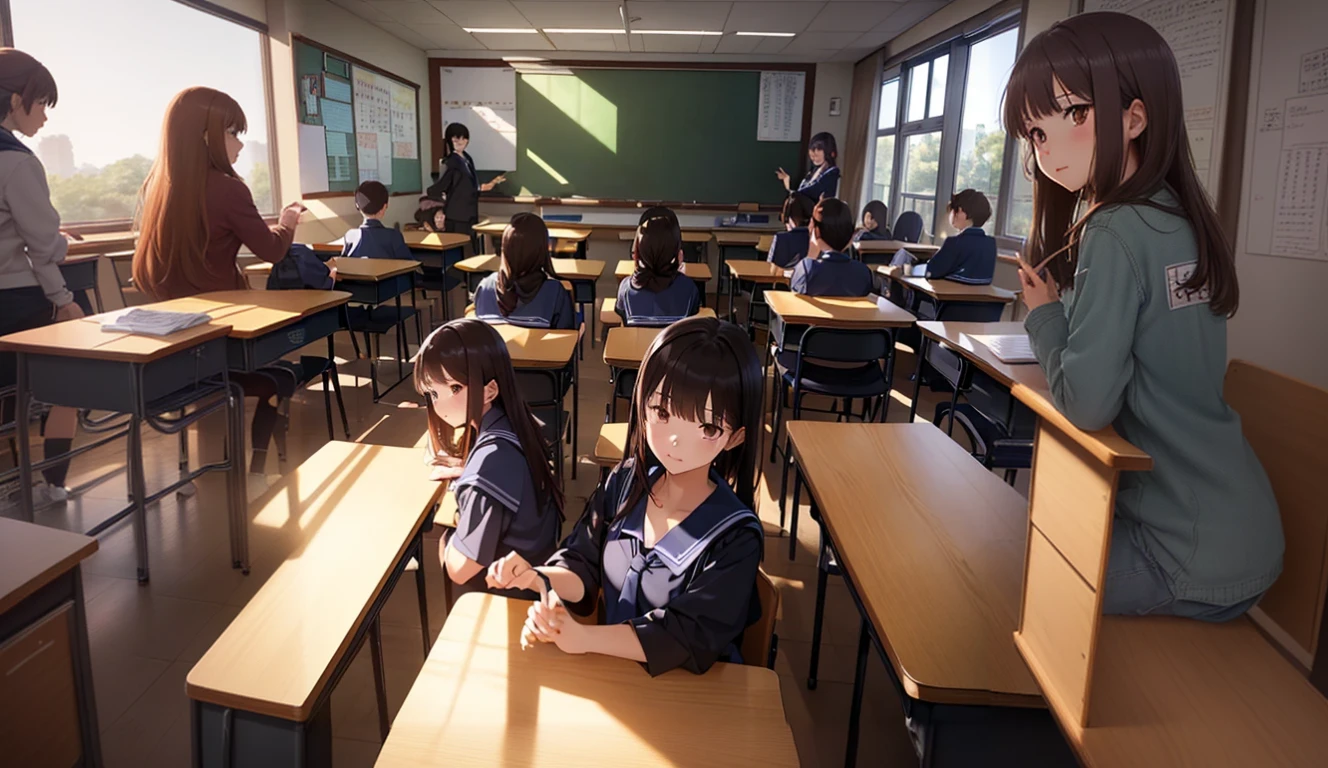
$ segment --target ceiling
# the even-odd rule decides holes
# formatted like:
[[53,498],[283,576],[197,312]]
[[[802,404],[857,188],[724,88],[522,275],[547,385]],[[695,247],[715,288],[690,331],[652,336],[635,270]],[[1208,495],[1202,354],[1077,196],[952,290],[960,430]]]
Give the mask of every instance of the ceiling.
[[[803,62],[858,61],[947,4],[950,0],[609,0],[329,0],[412,45],[436,53],[483,55],[487,52],[536,53],[557,58],[561,53],[696,54],[718,60],[730,57]],[[474,31],[494,28],[539,30],[523,34]],[[620,33],[553,32],[549,29],[582,30],[614,29]],[[723,34],[648,34],[652,31],[719,32]],[[737,32],[783,33],[787,36],[744,36]],[[623,6],[632,34],[623,34]]]

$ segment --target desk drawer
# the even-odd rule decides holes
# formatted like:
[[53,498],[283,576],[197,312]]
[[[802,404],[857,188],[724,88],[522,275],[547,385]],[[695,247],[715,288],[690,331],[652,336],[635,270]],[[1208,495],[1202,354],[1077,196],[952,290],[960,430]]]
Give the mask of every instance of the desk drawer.
[[293,352],[331,335],[342,328],[341,307],[334,307],[314,314],[255,339],[240,340],[230,339],[230,366],[234,369],[252,371],[269,364]]
[[34,398],[50,404],[134,414],[138,409],[133,397],[134,375],[141,375],[143,402],[150,402],[219,374],[225,370],[227,359],[227,339],[223,337],[209,340],[192,349],[187,349],[143,365],[141,374],[136,373],[137,364],[110,360],[87,359],[49,355],[29,355],[29,378]]
[[0,763],[17,766],[72,766],[79,762],[82,742],[72,647],[73,603],[65,603],[0,647]]

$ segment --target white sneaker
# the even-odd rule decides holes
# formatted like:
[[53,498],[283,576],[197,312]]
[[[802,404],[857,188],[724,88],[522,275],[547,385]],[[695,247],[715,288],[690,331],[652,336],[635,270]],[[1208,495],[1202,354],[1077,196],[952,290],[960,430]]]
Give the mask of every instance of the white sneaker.
[[[40,509],[67,501],[69,494],[67,489],[63,487],[50,485],[42,481],[33,484],[32,490],[33,506],[34,510]],[[0,511],[6,511],[19,508],[21,500],[17,479],[4,485],[0,490]]]
[[412,557],[405,566],[404,571],[407,572],[417,571],[419,568],[419,564],[416,558]]

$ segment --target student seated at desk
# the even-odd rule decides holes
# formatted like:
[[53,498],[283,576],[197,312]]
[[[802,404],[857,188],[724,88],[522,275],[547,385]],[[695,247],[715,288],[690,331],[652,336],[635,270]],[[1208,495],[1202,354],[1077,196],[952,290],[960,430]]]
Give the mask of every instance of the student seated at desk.
[[[1251,608],[1281,573],[1284,542],[1278,507],[1267,475],[1243,434],[1240,418],[1222,398],[1227,356],[1227,320],[1238,307],[1237,274],[1230,245],[1194,169],[1188,147],[1178,68],[1166,41],[1147,23],[1120,14],[1090,13],[1063,20],[1028,43],[1013,68],[1005,102],[1005,131],[1033,144],[1037,164],[1031,232],[1021,271],[1028,334],[1056,407],[1080,430],[1110,427],[1153,457],[1152,471],[1123,473],[1117,495],[1102,607],[1111,614],[1165,614],[1214,621],[1231,620]],[[1090,190],[1086,215],[1075,218],[1080,200]]]
[[[466,317],[444,324],[427,337],[415,359],[414,378],[416,389],[430,401],[427,414],[434,479],[450,480],[460,516],[454,533],[442,544],[441,558],[449,578],[461,587],[461,593],[486,590],[484,572],[491,563],[512,553],[539,563],[556,549],[563,515],[563,496],[559,478],[551,471],[540,427],[516,385],[510,357],[503,339],[488,324]],[[507,595],[533,599],[533,595],[507,591]]]
[[[644,357],[636,387],[625,458],[595,492],[574,529],[551,559],[533,561],[513,553],[490,567],[487,582],[494,588],[536,589],[542,573],[552,588],[547,599],[531,607],[521,642],[551,642],[567,653],[598,653],[641,662],[652,676],[680,667],[701,675],[717,661],[738,662],[742,631],[761,617],[754,586],[765,536],[753,509],[756,439],[761,428],[761,369],[753,346],[739,327],[713,318],[690,318],[671,325],[657,336]],[[565,613],[591,615],[602,603],[602,626],[582,626]]]
[[815,204],[810,198],[797,192],[788,194],[785,200],[781,216],[786,228],[785,232],[777,233],[774,237],[767,257],[767,261],[785,269],[793,268],[796,264],[809,255],[811,248],[811,237],[808,227]]
[[865,297],[871,292],[874,283],[870,267],[844,253],[850,243],[855,228],[849,207],[836,197],[819,201],[814,210],[811,223],[812,244],[819,256],[805,259],[797,264],[790,279],[791,291],[811,296],[839,297]]
[[892,240],[892,234],[888,225],[888,208],[884,202],[877,200],[872,200],[862,210],[862,226],[854,235],[853,242],[880,240]]
[[667,325],[697,313],[700,306],[700,296],[695,282],[679,271],[683,258],[681,233],[674,219],[659,215],[646,221],[638,227],[633,246],[634,273],[620,282],[615,309],[626,326],[658,327]]
[[555,275],[549,254],[547,226],[539,216],[527,211],[514,215],[503,234],[499,272],[488,275],[478,286],[474,300],[476,317],[486,322],[544,329],[572,329],[576,327],[576,317],[570,294]]
[[990,202],[980,191],[965,189],[953,196],[948,204],[949,220],[952,227],[959,230],[958,234],[947,238],[937,253],[925,264],[913,268],[914,273],[929,279],[945,279],[967,284],[988,285],[992,282],[997,258],[997,245],[995,239],[984,232],[982,227],[991,216]]
[[385,226],[382,221],[389,205],[389,193],[385,185],[377,181],[366,181],[359,185],[355,193],[355,205],[364,217],[363,223],[357,228],[350,230],[344,235],[342,257],[398,259],[411,259],[412,255],[400,231]]

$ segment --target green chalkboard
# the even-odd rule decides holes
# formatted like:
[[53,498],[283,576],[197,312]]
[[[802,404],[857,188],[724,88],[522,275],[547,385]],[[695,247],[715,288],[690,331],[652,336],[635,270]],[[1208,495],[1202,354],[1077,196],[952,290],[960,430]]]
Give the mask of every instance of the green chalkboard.
[[[294,58],[298,117],[303,124],[328,127],[324,117],[328,109],[347,102],[354,111],[351,79],[352,71],[351,63],[309,41],[297,38],[294,42]],[[331,145],[348,147],[349,156],[338,158],[327,156],[326,145],[322,154],[329,166],[328,192],[353,192],[358,185],[360,175],[357,158],[357,143],[355,133],[333,133]],[[422,191],[422,178],[418,129],[416,124],[416,158],[392,157],[392,182],[388,187],[391,194],[416,193]],[[317,113],[307,111],[303,81],[308,77],[316,78],[320,107]],[[380,76],[388,77],[401,85],[410,85],[379,72]],[[416,96],[416,115],[420,115]],[[347,178],[336,179],[338,172]],[[342,103],[341,98],[350,99]]]
[[577,195],[593,198],[725,203],[753,202],[779,204],[785,193],[774,172],[781,166],[796,176],[802,157],[801,142],[757,142],[760,73],[756,71],[571,69],[572,74],[521,74],[517,81],[517,169],[511,180],[525,194],[566,197]]

